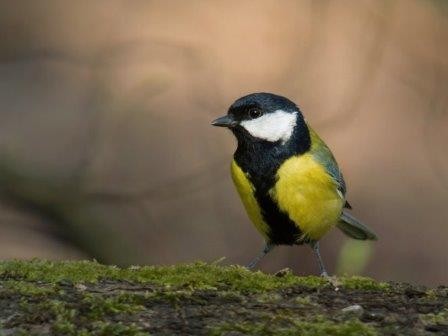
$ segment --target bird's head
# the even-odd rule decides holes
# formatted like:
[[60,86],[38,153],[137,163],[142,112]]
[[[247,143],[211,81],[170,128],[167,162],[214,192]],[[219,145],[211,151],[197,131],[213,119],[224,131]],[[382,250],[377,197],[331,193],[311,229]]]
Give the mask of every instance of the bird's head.
[[274,143],[284,144],[288,142],[296,129],[306,127],[303,117],[299,109],[294,102],[284,97],[269,93],[253,93],[238,99],[231,105],[226,115],[217,119],[212,122],[213,126],[227,127],[232,130],[239,142],[242,141],[264,141]]

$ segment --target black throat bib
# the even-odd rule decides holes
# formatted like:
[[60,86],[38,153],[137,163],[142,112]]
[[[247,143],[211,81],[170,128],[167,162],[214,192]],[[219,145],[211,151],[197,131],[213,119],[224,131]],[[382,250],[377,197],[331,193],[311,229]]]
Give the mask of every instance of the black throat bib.
[[270,196],[269,192],[276,182],[276,175],[277,171],[283,162],[293,156],[302,154],[308,151],[311,146],[310,134],[308,128],[303,120],[298,118],[297,123],[289,140],[283,144],[279,141],[275,143],[252,137],[245,129],[239,126],[233,130],[238,142],[238,146],[234,156],[235,161],[248,176],[255,189],[255,197],[261,209],[263,218],[270,228],[269,239],[269,243],[280,245],[290,245],[304,243],[304,241],[298,241],[302,233],[296,224],[289,218],[288,214],[281,211],[278,206]]

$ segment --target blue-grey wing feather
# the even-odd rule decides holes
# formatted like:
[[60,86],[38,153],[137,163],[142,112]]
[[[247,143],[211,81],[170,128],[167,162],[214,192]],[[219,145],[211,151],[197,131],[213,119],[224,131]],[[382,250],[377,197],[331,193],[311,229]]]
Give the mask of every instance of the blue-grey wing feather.
[[319,146],[312,151],[314,158],[325,168],[327,172],[333,179],[337,185],[338,190],[345,196],[346,192],[346,185],[343,176],[342,172],[341,172],[335,159],[328,147],[322,142]]

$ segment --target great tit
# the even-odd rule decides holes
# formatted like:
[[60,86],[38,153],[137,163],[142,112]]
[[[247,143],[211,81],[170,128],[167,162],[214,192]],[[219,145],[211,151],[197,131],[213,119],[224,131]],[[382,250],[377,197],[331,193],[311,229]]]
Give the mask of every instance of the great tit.
[[266,242],[263,250],[249,263],[248,268],[252,269],[263,257],[277,245],[296,245],[307,244],[312,247],[316,255],[321,275],[328,276],[319,251],[319,240],[335,225],[351,238],[362,240],[377,240],[376,234],[346,211],[351,208],[345,197],[346,187],[343,176],[330,150],[317,134],[306,122],[298,106],[287,98],[269,93],[252,93],[237,100],[229,107],[228,114],[213,121],[211,125],[229,128],[237,139],[237,146],[231,165],[231,175],[236,188],[249,217]]

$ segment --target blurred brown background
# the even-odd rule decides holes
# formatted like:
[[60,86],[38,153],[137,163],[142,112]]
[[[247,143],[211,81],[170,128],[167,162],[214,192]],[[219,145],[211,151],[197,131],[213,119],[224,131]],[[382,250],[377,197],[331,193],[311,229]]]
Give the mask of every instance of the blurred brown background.
[[[371,245],[372,252],[361,272],[383,280],[402,280],[433,285],[448,282],[448,155],[448,5],[443,1],[364,1],[84,1],[1,1],[0,7],[0,258],[95,258],[103,262],[122,264],[160,264],[226,258],[225,263],[247,263],[262,247],[262,239],[249,223],[231,182],[228,168],[236,142],[228,132],[210,127],[210,120],[225,113],[228,106],[238,97],[254,91],[269,91],[288,96],[300,105],[308,120],[332,148],[344,172],[354,213],[378,232],[381,240]],[[306,247],[278,248],[260,264],[267,273],[289,266],[298,274],[318,273],[312,252]],[[336,230],[322,240],[323,255],[330,271],[335,272],[346,238]]]

